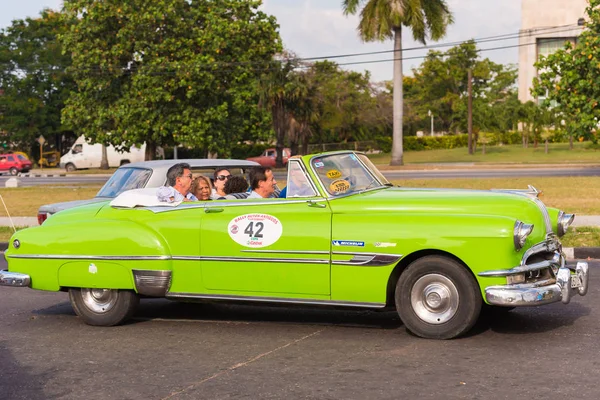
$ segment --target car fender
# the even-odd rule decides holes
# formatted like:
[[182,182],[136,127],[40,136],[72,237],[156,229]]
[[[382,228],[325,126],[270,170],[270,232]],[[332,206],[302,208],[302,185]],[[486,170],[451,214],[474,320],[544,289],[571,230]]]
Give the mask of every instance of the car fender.
[[57,290],[62,286],[95,287],[114,288],[133,288],[132,270],[153,270],[168,271],[172,270],[172,264],[170,250],[162,235],[145,225],[125,220],[95,219],[87,221],[79,219],[69,222],[57,223],[28,228],[16,232],[11,239],[9,247],[6,253],[9,269],[30,275],[32,279],[32,289]]

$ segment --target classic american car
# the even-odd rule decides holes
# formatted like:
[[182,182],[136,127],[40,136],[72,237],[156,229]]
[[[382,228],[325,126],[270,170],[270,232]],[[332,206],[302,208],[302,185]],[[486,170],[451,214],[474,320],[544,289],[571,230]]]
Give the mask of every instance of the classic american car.
[[[276,166],[276,162],[277,152],[276,148],[269,148],[264,150],[264,152],[259,156],[247,158],[248,161],[253,161],[258,163],[263,166],[273,168]],[[282,161],[284,166],[286,166],[289,158],[291,157],[291,150],[288,148],[284,148],[282,151]]]
[[585,295],[588,287],[588,264],[583,262],[567,266],[560,241],[575,216],[545,206],[538,198],[536,189],[487,191],[393,187],[364,154],[346,151],[303,156],[289,160],[286,198],[225,200],[160,204],[148,189],[129,190],[111,200],[66,210],[45,221],[41,226],[17,231],[10,240],[6,256],[9,270],[0,272],[0,285],[67,292],[78,316],[89,325],[112,326],[123,322],[133,315],[141,297],[157,297],[185,301],[246,301],[379,309],[394,306],[407,329],[424,338],[447,339],[465,334],[476,323],[482,307],[503,309],[569,301],[575,295]]

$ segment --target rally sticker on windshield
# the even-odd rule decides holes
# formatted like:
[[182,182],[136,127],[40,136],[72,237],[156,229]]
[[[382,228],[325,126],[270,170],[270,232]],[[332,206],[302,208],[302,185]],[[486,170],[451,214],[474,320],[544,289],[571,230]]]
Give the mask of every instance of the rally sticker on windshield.
[[342,175],[342,173],[338,170],[332,169],[327,172],[327,174],[326,174],[329,179],[336,179],[341,177]]
[[347,181],[343,179],[339,179],[334,181],[329,185],[329,192],[331,193],[338,194],[342,194],[346,192],[350,189],[350,183]]
[[230,237],[237,243],[245,247],[258,248],[268,246],[278,241],[282,234],[282,224],[276,217],[266,214],[247,214],[238,216],[231,220],[228,226],[228,232]]

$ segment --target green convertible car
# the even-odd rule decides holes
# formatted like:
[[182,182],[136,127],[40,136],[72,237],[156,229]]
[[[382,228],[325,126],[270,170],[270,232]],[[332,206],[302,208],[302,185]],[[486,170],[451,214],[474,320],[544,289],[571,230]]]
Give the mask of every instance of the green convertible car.
[[174,300],[270,302],[375,309],[394,306],[407,329],[424,338],[449,339],[465,333],[474,325],[483,307],[503,309],[559,302],[568,303],[574,294],[586,295],[588,283],[588,263],[567,266],[559,239],[566,231],[575,216],[544,206],[535,189],[482,191],[438,189],[414,189],[392,186],[364,154],[347,151],[311,155],[289,159],[286,198],[220,200],[163,204],[156,201],[155,189],[138,189],[122,193],[116,199],[61,211],[39,226],[15,232],[5,253],[9,271],[0,271],[0,284],[52,291],[68,291],[75,312],[88,324],[106,326],[118,324],[132,316],[141,297],[163,297]]

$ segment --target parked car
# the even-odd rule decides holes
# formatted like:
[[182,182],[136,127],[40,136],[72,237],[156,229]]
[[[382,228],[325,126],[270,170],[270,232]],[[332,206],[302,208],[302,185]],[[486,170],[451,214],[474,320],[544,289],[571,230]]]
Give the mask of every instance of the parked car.
[[[267,148],[260,156],[256,157],[247,158],[247,160],[257,162],[262,166],[267,167],[274,168],[276,164],[276,160],[277,152],[275,148]],[[282,155],[283,165],[286,166],[289,158],[291,157],[291,150],[288,148],[283,148]]]
[[[76,141],[68,152],[60,158],[60,168],[64,168],[68,172],[72,172],[78,169],[99,168],[101,164],[102,156],[102,145],[98,143],[96,144],[91,144],[86,141],[84,136],[80,136]],[[119,152],[112,146],[107,146],[107,156],[109,167],[118,167],[125,164],[136,162],[144,161],[145,157],[145,144],[140,147],[133,146],[127,152]]]
[[4,173],[8,172],[12,175],[16,175],[19,173],[23,173],[28,172],[32,169],[32,164],[25,154],[20,152],[18,153],[12,153],[0,154],[0,173]]
[[201,173],[211,176],[215,168],[231,168],[233,173],[241,173],[247,168],[258,165],[257,163],[241,160],[215,159],[184,159],[182,160],[160,160],[148,161],[126,164],[117,169],[111,177],[92,199],[63,202],[43,205],[39,208],[37,217],[39,224],[43,223],[48,217],[60,211],[78,206],[111,200],[124,191],[141,188],[157,188],[165,184],[167,170],[173,165],[180,162],[189,163],[194,173]]
[[487,191],[393,187],[364,154],[346,151],[305,156],[289,160],[287,198],[200,201],[175,204],[157,203],[154,190],[140,189],[121,193],[115,199],[66,210],[47,220],[42,226],[21,230],[12,235],[7,252],[8,270],[0,272],[0,285],[23,287],[52,291],[67,291],[76,314],[87,324],[105,326],[120,324],[133,316],[141,296],[160,297],[185,301],[236,301],[378,309],[394,306],[405,326],[418,336],[437,339],[455,338],[469,331],[478,318],[483,305],[493,308],[542,305],[557,302],[568,303],[574,294],[586,295],[589,280],[587,262],[567,266],[559,240],[575,217],[544,205],[538,198],[536,189]]

